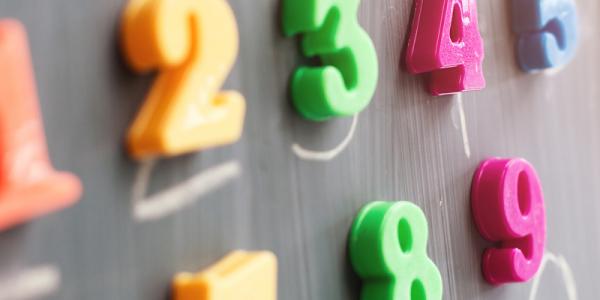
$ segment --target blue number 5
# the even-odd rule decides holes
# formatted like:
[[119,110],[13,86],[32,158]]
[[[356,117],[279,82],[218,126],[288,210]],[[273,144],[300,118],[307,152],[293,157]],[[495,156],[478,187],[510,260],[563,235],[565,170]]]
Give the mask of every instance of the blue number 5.
[[579,41],[578,18],[574,0],[512,0],[512,6],[513,26],[514,30],[519,36],[517,46],[517,53],[519,64],[524,71],[531,72],[563,66],[574,56]]

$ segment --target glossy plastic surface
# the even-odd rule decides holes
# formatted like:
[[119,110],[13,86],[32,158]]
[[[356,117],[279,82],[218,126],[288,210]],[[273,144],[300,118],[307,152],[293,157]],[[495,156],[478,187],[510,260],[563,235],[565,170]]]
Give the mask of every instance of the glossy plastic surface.
[[499,242],[499,246],[486,249],[482,258],[482,268],[485,279],[492,284],[497,284],[526,281],[532,278],[538,270],[543,257],[546,238],[546,227],[544,203],[540,181],[533,167],[523,159],[510,159],[492,158],[481,163],[473,178],[471,196],[472,212],[475,223],[481,235],[486,239],[493,242]]
[[0,230],[25,222],[31,219],[66,207],[76,202],[82,194],[82,188],[80,180],[72,174],[54,170],[49,158],[40,110],[26,32],[22,24],[18,20],[0,20],[0,164]]
[[177,0],[130,0],[123,15],[122,36],[122,43],[128,63],[138,72],[158,70],[160,73],[128,133],[127,140],[129,152],[134,157],[140,159],[155,156],[172,156],[235,142],[241,136],[245,111],[245,100],[240,93],[228,91],[223,93],[219,90],[234,64],[238,50],[238,35],[235,17],[231,9],[225,0]]
[[318,121],[340,116],[350,116],[360,112],[369,104],[374,94],[378,80],[378,59],[372,40],[358,22],[357,17],[357,12],[360,0],[283,0],[283,28],[286,35],[304,34],[302,38],[302,52],[309,57],[319,57],[323,66],[304,66],[297,69],[294,74],[291,81],[291,93],[294,105],[301,115],[309,119]]
[[522,69],[527,72],[533,72],[565,65],[574,57],[579,41],[579,24],[575,0],[512,0],[512,7],[513,29],[518,34],[517,51],[518,60]]
[[412,26],[407,49],[407,67],[412,74],[430,73],[429,84],[429,90],[434,95],[442,95],[482,89],[486,86],[482,66],[484,55],[483,41],[478,30],[477,5],[475,0],[415,0]]
[[176,275],[173,285],[174,300],[277,300],[277,258],[270,252],[256,252],[234,251],[219,262],[201,273],[195,274],[184,273]]
[[363,280],[363,286],[361,294],[361,300],[398,300],[402,299],[437,300],[442,299],[443,286],[441,276],[436,266],[426,253],[428,234],[428,225],[425,215],[419,207],[409,202],[379,202],[368,203],[356,217],[350,233],[349,244],[350,257],[354,269]]

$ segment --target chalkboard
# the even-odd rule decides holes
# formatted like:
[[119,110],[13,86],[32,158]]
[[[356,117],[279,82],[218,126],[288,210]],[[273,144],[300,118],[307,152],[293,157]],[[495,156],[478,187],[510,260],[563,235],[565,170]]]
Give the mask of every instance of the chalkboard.
[[[86,189],[79,204],[0,234],[0,296],[18,281],[26,287],[27,277],[47,289],[37,292],[43,299],[168,299],[172,276],[179,271],[200,271],[234,249],[267,249],[277,254],[279,262],[279,299],[359,299],[360,282],[347,260],[347,236],[354,217],[363,204],[376,200],[409,200],[423,208],[430,225],[428,252],[442,273],[445,299],[529,299],[537,285],[537,299],[595,299],[600,292],[596,270],[600,269],[600,201],[600,117],[600,83],[600,44],[594,38],[600,34],[599,1],[578,0],[582,40],[576,58],[562,70],[530,75],[520,71],[515,61],[515,36],[510,29],[510,1],[478,1],[480,30],[484,40],[487,89],[458,96],[431,97],[425,90],[425,77],[408,74],[403,61],[412,8],[412,0],[362,0],[358,18],[376,45],[380,66],[380,77],[375,97],[369,107],[357,117],[318,123],[302,120],[292,108],[288,94],[289,79],[294,69],[305,61],[299,52],[297,38],[285,38],[280,31],[280,0],[229,0],[237,16],[240,33],[240,56],[225,88],[238,90],[246,96],[248,110],[242,139],[236,144],[142,165],[128,158],[123,147],[124,136],[155,76],[132,73],[121,58],[118,42],[119,17],[126,2],[121,0],[0,1],[0,16],[21,19],[28,31],[50,152],[56,168],[78,173]],[[482,279],[480,268],[481,252],[490,244],[481,238],[471,220],[469,201],[470,179],[480,160],[490,156],[526,157],[536,168],[543,184],[547,212],[548,252],[540,277],[527,283],[492,287]],[[329,150],[344,141],[351,129],[355,129],[345,149],[332,159],[310,160],[298,156],[294,149]],[[165,216],[154,207],[139,208],[139,203],[163,196],[187,199]],[[21,288],[26,298],[30,289]]]

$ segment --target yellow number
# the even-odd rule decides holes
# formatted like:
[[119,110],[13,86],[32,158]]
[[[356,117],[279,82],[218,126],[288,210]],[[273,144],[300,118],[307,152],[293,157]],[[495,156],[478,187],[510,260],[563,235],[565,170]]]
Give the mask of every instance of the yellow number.
[[237,55],[239,38],[234,14],[225,0],[130,0],[124,14],[122,33],[124,51],[129,65],[139,72],[146,72],[157,69],[160,73],[128,133],[127,140],[128,148],[131,155],[138,159],[154,156],[172,156],[234,142],[241,136],[245,111],[245,101],[242,95],[234,91],[219,91],[235,61]]

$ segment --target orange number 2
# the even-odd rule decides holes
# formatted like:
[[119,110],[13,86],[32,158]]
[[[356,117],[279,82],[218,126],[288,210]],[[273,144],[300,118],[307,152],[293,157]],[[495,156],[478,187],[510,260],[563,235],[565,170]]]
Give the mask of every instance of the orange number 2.
[[160,73],[128,133],[127,142],[129,151],[134,158],[141,159],[154,156],[172,156],[235,142],[241,136],[245,111],[245,100],[240,93],[233,91],[219,91],[231,69],[237,56],[239,39],[235,17],[226,0],[130,0],[124,14],[122,30],[122,42],[127,61],[137,72],[147,72],[158,68]]

